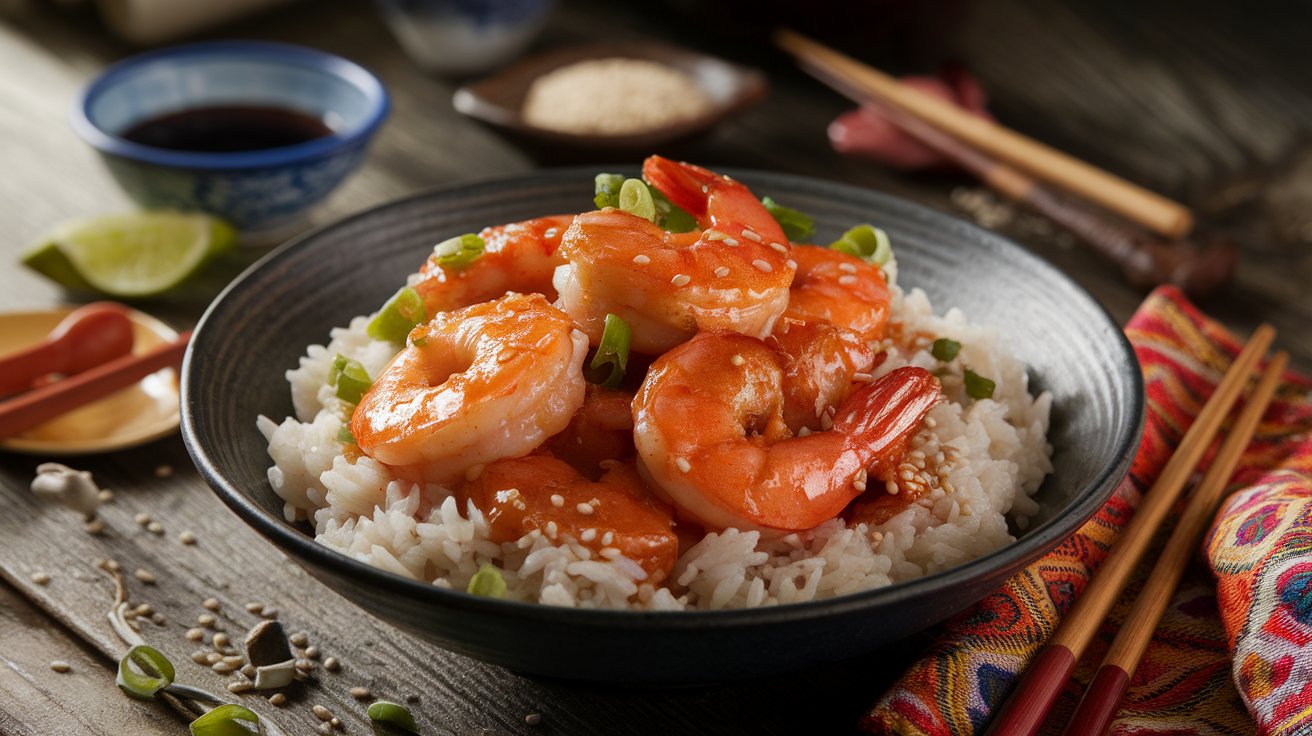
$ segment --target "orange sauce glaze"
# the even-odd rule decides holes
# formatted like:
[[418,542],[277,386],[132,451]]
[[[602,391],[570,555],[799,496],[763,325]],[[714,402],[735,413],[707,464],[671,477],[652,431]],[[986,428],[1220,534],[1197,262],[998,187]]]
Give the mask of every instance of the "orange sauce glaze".
[[652,497],[631,463],[611,462],[598,482],[587,479],[567,463],[545,454],[497,461],[486,466],[478,478],[465,483],[461,490],[461,502],[470,501],[485,514],[491,528],[491,540],[499,543],[512,542],[535,529],[551,538],[549,523],[555,522],[557,539],[567,534],[605,560],[602,550],[611,546],[641,566],[649,575],[645,582],[658,583],[668,577],[677,559],[679,543],[673,528],[672,509]]

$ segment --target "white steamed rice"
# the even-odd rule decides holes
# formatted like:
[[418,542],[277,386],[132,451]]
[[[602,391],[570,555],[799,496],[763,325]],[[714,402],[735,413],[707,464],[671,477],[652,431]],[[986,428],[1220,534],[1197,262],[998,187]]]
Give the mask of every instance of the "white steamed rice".
[[[875,375],[908,364],[936,370],[942,365],[929,354],[930,343],[939,336],[959,341],[962,351],[941,379],[948,401],[937,404],[913,444],[936,468],[941,485],[874,528],[834,519],[810,531],[771,539],[733,529],[709,534],[681,555],[670,578],[660,588],[645,582],[643,569],[625,557],[602,558],[570,538],[552,541],[535,531],[513,543],[491,543],[488,524],[476,508],[460,509],[451,489],[435,485],[421,486],[393,478],[386,467],[366,456],[347,459],[337,438],[345,413],[326,377],[336,353],[361,361],[371,376],[380,373],[394,349],[365,335],[366,316],[332,331],[328,346],[311,345],[298,368],[287,372],[297,417],[277,423],[263,415],[257,419],[275,465],[267,473],[289,520],[310,520],[317,542],[375,567],[438,586],[463,590],[484,562],[501,567],[510,597],[560,606],[650,609],[713,609],[783,604],[837,596],[922,576],[965,562],[1014,541],[1006,520],[1023,529],[1038,507],[1032,496],[1051,467],[1047,435],[1050,395],[1029,396],[1025,366],[1006,352],[993,328],[970,324],[958,308],[936,317],[925,293],[917,288],[905,293],[896,286],[895,264],[889,264],[894,323],[901,323],[901,338],[884,341],[888,356]],[[975,401],[964,398],[962,364],[997,382],[993,398]]]

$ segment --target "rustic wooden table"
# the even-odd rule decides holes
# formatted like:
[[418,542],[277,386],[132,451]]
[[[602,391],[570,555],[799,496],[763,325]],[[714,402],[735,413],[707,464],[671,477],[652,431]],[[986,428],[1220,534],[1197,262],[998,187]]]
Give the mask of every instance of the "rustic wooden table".
[[[27,489],[40,458],[0,454],[0,734],[184,733],[183,719],[165,707],[126,699],[114,687],[113,663],[123,650],[105,620],[113,583],[94,564],[104,558],[155,573],[153,586],[129,578],[130,597],[163,613],[164,625],[146,625],[145,635],[179,664],[179,680],[218,691],[227,679],[191,662],[184,634],[212,596],[220,601],[219,626],[238,635],[256,619],[243,608],[250,601],[276,607],[291,630],[302,630],[345,665],[337,675],[321,671],[282,708],[245,698],[289,733],[308,733],[318,722],[310,706],[322,703],[342,718],[349,733],[367,733],[362,705],[347,693],[359,684],[388,699],[410,700],[426,733],[821,733],[853,731],[856,718],[916,651],[916,641],[819,671],[765,681],[655,693],[530,679],[441,651],[373,619],[328,591],[228,512],[193,471],[180,439],[175,436],[129,451],[70,460],[116,494],[101,514],[108,528],[100,537],[87,534],[72,513],[37,502]],[[1308,47],[1296,30],[1307,22],[1239,14],[1223,3],[1118,2],[1059,5],[1041,0],[1007,0],[974,7],[933,48],[966,61],[988,87],[996,116],[1009,125],[1186,202],[1209,224],[1236,235],[1244,250],[1236,284],[1203,306],[1241,332],[1270,320],[1302,369],[1312,367],[1312,205],[1312,89]],[[610,38],[662,37],[767,68],[774,88],[769,99],[684,153],[699,161],[814,175],[890,191],[946,210],[966,208],[1052,261],[1091,291],[1117,319],[1126,319],[1143,295],[1123,285],[1115,269],[1033,218],[980,204],[979,189],[955,176],[898,175],[832,154],[823,129],[848,104],[793,69],[758,40],[698,25],[660,4],[640,13],[621,3],[568,4],[557,13],[540,46]],[[130,51],[105,37],[92,15],[35,4],[0,29],[0,311],[37,309],[77,299],[13,264],[25,244],[55,223],[91,213],[120,210],[128,204],[90,150],[76,139],[64,120],[74,94],[99,68]],[[394,93],[395,108],[366,165],[314,215],[321,223],[429,186],[531,169],[532,158],[451,110],[452,82],[423,76],[406,61],[367,4],[343,0],[288,7],[220,34],[297,41],[343,54],[376,69]],[[212,291],[140,306],[181,327],[194,323]],[[160,536],[135,523],[146,512],[164,527]],[[193,547],[177,541],[184,530],[200,538]],[[72,671],[54,673],[51,660],[66,660]],[[529,713],[542,714],[540,726],[524,723]],[[31,576],[40,571],[52,578],[41,586]]]

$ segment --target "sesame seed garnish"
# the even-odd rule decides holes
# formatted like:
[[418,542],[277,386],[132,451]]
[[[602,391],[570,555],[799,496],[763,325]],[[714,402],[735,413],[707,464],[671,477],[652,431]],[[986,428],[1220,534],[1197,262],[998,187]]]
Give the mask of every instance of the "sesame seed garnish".
[[787,267],[791,270],[795,270],[799,267],[796,261],[789,258],[786,262]]
[[645,265],[649,264],[651,260],[650,257],[644,254],[638,254],[632,259],[634,264],[641,265]]
[[886,488],[887,492],[891,495],[896,495],[900,492],[900,488],[897,482],[892,480],[886,481]]
[[143,583],[148,584],[154,584],[156,580],[155,576],[150,571],[140,568],[134,571],[134,576]]
[[858,277],[851,275],[845,275],[838,278],[838,283],[844,285],[851,285],[856,283]]
[[553,506],[559,508],[564,506],[564,499],[562,495],[558,494],[551,494],[550,500]]
[[244,657],[237,655],[228,655],[221,658],[222,662],[232,666],[235,670],[245,663]]
[[210,614],[200,614],[197,619],[197,623],[202,627],[209,628],[215,626],[216,619],[214,615]]
[[157,535],[162,535],[164,532],[164,527],[159,521],[151,521],[146,527],[148,531]]
[[799,430],[797,434],[798,437],[804,437],[808,436],[812,434],[812,430],[807,427],[803,426]]
[[287,700],[285,693],[275,693],[268,698],[269,703],[274,706],[283,706]]
[[773,242],[769,244],[769,247],[778,252],[782,254],[788,253],[788,248],[779,243]]
[[213,611],[218,611],[222,605],[220,603],[215,597],[205,598],[201,605],[208,610]]
[[259,615],[263,618],[270,620],[276,620],[280,614],[277,608],[264,608]]
[[549,239],[556,237],[559,233],[559,229],[555,227],[551,227],[543,232],[544,237]]
[[34,584],[43,586],[48,584],[51,579],[50,575],[44,572],[35,572],[30,575],[30,579]]
[[748,228],[744,228],[741,233],[742,237],[748,240],[759,243],[762,242],[761,236],[754,231]]
[[142,512],[135,515],[134,518],[135,523],[143,527],[147,525],[151,522],[151,517],[148,513]]
[[229,691],[235,694],[240,694],[251,691],[255,688],[251,682],[239,681],[228,683],[226,687]]
[[307,646],[308,642],[308,635],[304,632],[296,632],[289,636],[288,640],[292,645],[303,648]]
[[329,721],[334,715],[324,706],[316,704],[311,708],[314,715],[323,721]]
[[772,272],[773,268],[768,262],[761,259],[756,259],[752,261],[752,265],[760,271],[768,273]]
[[213,634],[212,641],[214,647],[219,650],[227,647],[230,643],[230,638],[225,632],[217,632]]
[[252,614],[259,615],[263,611],[264,607],[262,604],[253,602],[245,604],[245,609]]
[[686,274],[676,274],[671,280],[672,284],[677,287],[681,287],[686,285],[691,282],[691,277]]
[[711,229],[704,231],[703,236],[707,241],[719,241],[728,237],[726,234],[714,229]]
[[854,489],[860,492],[864,492],[867,487],[866,483],[863,481],[854,480],[853,485]]
[[722,278],[730,274],[730,269],[725,266],[715,268],[714,275],[719,278]]
[[735,366],[741,366],[745,363],[745,359],[740,354],[736,354],[731,357],[730,362]]
[[148,603],[143,603],[132,609],[131,613],[133,616],[140,617],[149,616],[153,611],[153,607]]
[[216,652],[212,651],[205,653],[205,664],[210,665],[220,662],[222,658],[222,655]]
[[192,641],[202,641],[205,636],[204,631],[200,628],[191,628],[185,633],[185,638]]
[[339,661],[334,657],[330,656],[325,659],[323,664],[325,669],[330,672],[336,672],[340,670],[341,666]]
[[233,664],[220,660],[211,665],[211,669],[216,672],[222,674],[229,674],[237,668]]
[[739,241],[731,237],[725,237],[723,240],[724,244],[731,247],[739,247]]
[[701,190],[703,194],[709,193],[709,186],[707,185],[701,185]]
[[190,656],[194,662],[201,665],[205,665],[209,663],[207,658],[208,654],[204,649],[193,651]]
[[363,700],[371,698],[371,692],[367,687],[359,686],[351,688],[349,692],[352,697]]
[[590,504],[584,503],[580,503],[576,505],[576,510],[581,514],[586,515],[590,515],[594,513],[594,508]]
[[911,470],[904,470],[899,474],[899,478],[904,481],[910,481],[914,479],[915,475]]
[[676,467],[683,473],[688,473],[691,469],[691,464],[686,458],[678,457],[675,460]]
[[584,529],[580,536],[580,540],[584,542],[590,542],[596,539],[597,535],[596,529],[592,528]]
[[842,271],[849,274],[853,274],[857,273],[857,269],[855,265],[851,263],[844,262],[839,264],[838,268]]
[[603,536],[601,540],[603,545],[609,545],[613,543],[615,536],[613,532],[608,530]]
[[868,383],[873,381],[873,375],[866,372],[855,372],[852,377],[853,382]]
[[833,425],[832,416],[827,413],[821,414],[820,421],[822,430],[827,431],[831,429]]
[[71,666],[68,662],[61,660],[54,660],[49,663],[50,669],[58,673],[65,673],[71,670]]
[[312,645],[307,647],[304,652],[305,656],[310,659],[318,659],[321,653],[319,649],[315,646]]
[[192,532],[188,530],[180,533],[178,538],[180,543],[186,545],[194,545],[197,541],[197,536]]

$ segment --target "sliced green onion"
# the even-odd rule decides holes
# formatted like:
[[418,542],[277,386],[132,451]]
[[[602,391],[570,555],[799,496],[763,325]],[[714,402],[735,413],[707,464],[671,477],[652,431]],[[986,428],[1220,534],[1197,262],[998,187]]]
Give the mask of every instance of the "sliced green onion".
[[601,173],[594,178],[594,203],[599,210],[608,207],[619,207],[620,191],[625,180],[624,175]]
[[259,716],[244,706],[233,704],[225,704],[212,709],[190,723],[190,730],[193,736],[248,736],[259,731],[253,731],[242,724],[249,723],[258,728]]
[[[387,701],[379,700],[371,704],[366,712],[374,726],[376,733],[417,733],[418,729],[413,716],[408,709],[399,704]],[[380,731],[379,726],[385,727]]]
[[622,185],[619,194],[619,209],[652,222],[656,221],[656,210],[654,201],[647,184],[638,179],[626,179]]
[[413,287],[403,287],[385,303],[378,313],[368,324],[366,330],[368,335],[375,339],[403,345],[410,331],[417,325],[427,320],[426,308],[422,298]]
[[[608,388],[614,388],[619,386],[624,377],[630,350],[631,338],[631,331],[625,320],[614,314],[606,314],[603,332],[596,352],[589,364],[590,371],[589,380]],[[605,373],[601,372],[605,366],[610,366],[609,371]]]
[[939,338],[932,343],[931,348],[931,353],[934,358],[943,362],[951,362],[957,355],[961,346],[959,342],[946,338]]
[[[132,647],[120,661],[116,681],[119,687],[127,694],[133,697],[143,699],[151,699],[161,690],[171,685],[175,677],[175,670],[170,661],[159,651],[147,645],[140,644]],[[140,671],[134,670],[129,664],[134,664]]]
[[345,445],[354,445],[358,443],[348,426],[344,425],[338,429],[336,437],[337,441]]
[[360,399],[371,386],[372,382],[362,364],[357,361],[338,354],[335,358],[329,372],[328,383],[336,388],[336,394],[339,399],[351,404],[358,404]]
[[492,565],[485,563],[471,578],[467,588],[467,592],[476,595],[497,598],[503,598],[507,591],[507,586],[499,569]]
[[460,270],[470,265],[485,251],[485,242],[479,235],[471,233],[467,233],[441,242],[434,247],[434,256],[438,265],[446,269]]
[[697,226],[696,220],[684,210],[675,205],[657,189],[648,185],[649,191],[654,201],[657,215],[656,223],[668,232],[677,233],[682,233],[694,230]]
[[778,223],[790,241],[794,242],[805,241],[814,233],[814,219],[800,211],[781,205],[768,196],[761,200],[766,210]]
[[964,383],[966,392],[968,396],[974,399],[991,399],[993,395],[996,385],[993,380],[983,377],[966,368],[964,375]]
[[891,244],[887,235],[884,231],[869,224],[861,224],[845,232],[840,239],[830,244],[830,248],[858,257],[872,264],[882,266],[886,264],[892,256]]

